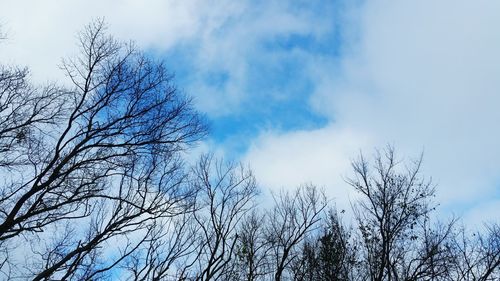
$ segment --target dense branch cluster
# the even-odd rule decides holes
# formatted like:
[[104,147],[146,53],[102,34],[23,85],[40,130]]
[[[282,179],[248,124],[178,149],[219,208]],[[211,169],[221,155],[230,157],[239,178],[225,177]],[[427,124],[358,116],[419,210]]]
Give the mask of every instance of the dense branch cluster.
[[435,186],[420,174],[421,158],[414,162],[400,163],[391,147],[377,153],[371,162],[362,157],[353,162],[353,176],[346,181],[360,194],[360,199],[353,203],[353,223],[345,223],[344,211],[337,213],[322,191],[313,185],[304,185],[292,190],[284,189],[272,195],[272,202],[262,204],[262,196],[251,170],[241,165],[225,162],[210,155],[202,155],[195,164],[187,165],[183,155],[206,134],[204,121],[187,97],[178,92],[163,64],[148,58],[129,44],[120,42],[106,35],[104,23],[96,20],[79,34],[80,55],[64,61],[62,67],[68,79],[63,86],[52,84],[42,87],[31,84],[28,69],[1,65],[0,73],[0,280],[311,280],[500,280],[500,228],[498,224],[487,225],[484,231],[471,233],[454,220],[442,223],[433,217]]

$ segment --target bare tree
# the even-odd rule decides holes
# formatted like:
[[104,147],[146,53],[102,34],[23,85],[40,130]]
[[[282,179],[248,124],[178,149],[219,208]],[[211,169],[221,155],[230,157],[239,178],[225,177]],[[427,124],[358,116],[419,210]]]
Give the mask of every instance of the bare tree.
[[196,226],[193,222],[193,218],[192,213],[187,213],[154,226],[153,232],[143,244],[140,249],[136,251],[128,257],[124,266],[128,273],[128,280],[182,280],[182,271],[187,265],[192,263],[192,258],[196,253],[196,247],[192,246],[198,242],[196,238],[197,231]]
[[[431,182],[420,175],[421,157],[409,165],[401,168],[401,163],[397,162],[393,148],[389,147],[382,152],[377,151],[373,172],[369,164],[362,156],[353,165],[355,177],[347,180],[364,198],[355,205],[354,209],[364,247],[364,258],[367,265],[365,275],[368,280],[416,280],[424,277],[433,279],[438,276],[425,276],[431,271],[423,269],[428,267],[431,260],[433,270],[439,259],[442,263],[444,257],[438,254],[443,251],[438,250],[449,235],[451,226],[443,233],[436,236],[431,235],[429,231],[429,214],[434,208],[430,201],[434,194],[434,187]],[[444,273],[435,270],[433,274]],[[425,245],[423,251],[420,245]]]
[[293,280],[313,281],[316,280],[355,280],[354,274],[358,273],[355,270],[357,263],[356,254],[357,246],[352,238],[352,230],[345,226],[339,215],[335,209],[330,209],[326,217],[323,218],[323,223],[316,233],[310,236],[302,246],[300,258],[294,262],[293,271]]
[[199,192],[196,210],[193,214],[198,230],[198,253],[195,258],[195,263],[193,269],[187,268],[195,280],[226,280],[231,273],[233,261],[236,255],[236,247],[239,235],[237,231],[245,215],[254,208],[254,198],[258,192],[254,176],[249,169],[233,164],[214,159],[212,155],[203,155],[194,171],[194,178],[192,183]]
[[451,232],[454,221],[440,228],[431,229],[429,213],[435,208],[431,202],[435,189],[431,182],[420,175],[422,157],[403,167],[401,163],[397,161],[392,147],[388,147],[383,152],[377,151],[373,167],[361,156],[353,165],[355,177],[347,180],[363,197],[354,207],[355,215],[359,228],[363,249],[362,253],[366,264],[366,270],[363,274],[366,279],[377,281],[386,280],[415,280],[426,279],[433,280],[446,274],[448,256],[445,247]]
[[496,280],[500,280],[500,227],[498,224],[486,225],[486,232],[483,233],[479,232],[469,235],[463,226],[450,244],[450,249],[453,255],[452,270],[450,270],[450,276],[449,280],[473,280],[477,281]]
[[289,269],[291,264],[299,255],[298,249],[306,237],[308,233],[314,230],[321,218],[322,213],[327,204],[325,195],[314,186],[310,185],[306,185],[298,188],[293,192],[282,191],[278,194],[274,196],[275,206],[269,211],[266,229],[266,236],[271,246],[271,251],[273,260],[274,280],[279,281],[283,280],[285,272]]
[[[133,45],[121,43],[106,35],[103,21],[94,21],[79,35],[80,55],[64,62],[63,67],[73,87],[66,88],[51,86],[43,88],[31,86],[27,79],[27,71],[23,69],[0,68],[0,169],[4,179],[0,184],[0,247],[5,255],[0,270],[7,275],[14,273],[33,280],[54,279],[96,279],[123,262],[146,242],[157,234],[157,226],[160,221],[174,217],[191,209],[194,203],[195,193],[186,183],[186,178],[179,152],[204,135],[204,126],[199,116],[191,107],[190,100],[179,93],[171,83],[172,77],[161,63],[150,60],[134,49]],[[16,252],[15,246],[27,243],[32,246]],[[111,244],[114,241],[126,241],[121,249]],[[19,263],[23,254],[29,255],[24,265]],[[55,230],[65,230],[53,236]]]
[[266,238],[265,231],[265,227],[268,223],[266,213],[254,209],[253,212],[246,216],[238,231],[237,254],[233,265],[235,276],[232,276],[234,280],[244,280],[251,281],[260,280],[272,273],[272,265],[270,257],[271,245]]

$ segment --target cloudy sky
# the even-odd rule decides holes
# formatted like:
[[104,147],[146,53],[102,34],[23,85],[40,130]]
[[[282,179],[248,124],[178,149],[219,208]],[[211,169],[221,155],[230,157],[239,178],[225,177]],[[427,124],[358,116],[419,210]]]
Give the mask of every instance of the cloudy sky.
[[438,199],[442,215],[461,215],[469,223],[500,219],[500,23],[500,1],[423,0],[405,1],[372,0],[292,1],[226,0],[160,1],[109,1],[97,0],[75,1],[13,1],[0,0],[0,24],[7,37],[0,45],[0,62],[29,66],[36,81],[43,83],[65,78],[58,67],[62,58],[76,53],[76,32],[93,19],[103,17],[109,25],[109,32],[120,39],[131,40],[151,55],[163,59],[176,76],[176,83],[181,90],[194,97],[197,108],[206,114],[211,124],[211,136],[199,147],[249,164],[265,190],[311,183],[322,186],[341,207],[347,206],[354,195],[342,178],[350,175],[350,162],[361,151],[370,156],[375,148],[390,144],[396,147],[401,158],[410,159],[424,152],[424,172],[438,184]]

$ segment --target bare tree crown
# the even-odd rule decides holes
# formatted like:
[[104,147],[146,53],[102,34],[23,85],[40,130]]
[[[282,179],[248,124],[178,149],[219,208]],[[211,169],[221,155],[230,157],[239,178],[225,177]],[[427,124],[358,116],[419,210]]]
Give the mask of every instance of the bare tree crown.
[[42,86],[31,84],[28,68],[0,65],[0,280],[248,280],[302,281],[335,280],[391,281],[404,280],[500,280],[500,232],[498,224],[487,225],[485,232],[471,232],[457,226],[457,218],[444,222],[433,218],[435,185],[421,173],[422,156],[415,161],[399,161],[392,147],[377,151],[373,160],[368,160],[362,155],[352,163],[353,175],[346,181],[361,197],[353,204],[354,222],[348,226],[341,214],[329,206],[324,190],[310,184],[274,192],[272,207],[259,203],[260,190],[252,171],[247,167],[218,159],[211,154],[202,155],[194,164],[187,164],[183,153],[207,134],[203,117],[193,107],[191,100],[176,89],[173,78],[164,65],[137,50],[132,43],[121,42],[108,35],[103,21],[95,20],[78,34],[79,54],[63,61],[62,68],[68,81]]

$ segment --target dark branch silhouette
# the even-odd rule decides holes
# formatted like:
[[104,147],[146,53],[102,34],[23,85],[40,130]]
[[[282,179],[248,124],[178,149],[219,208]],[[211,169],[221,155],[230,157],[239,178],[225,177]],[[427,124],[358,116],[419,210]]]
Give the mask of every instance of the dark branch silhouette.
[[64,61],[61,67],[68,80],[42,86],[32,84],[27,68],[0,65],[0,280],[244,280],[306,281],[333,280],[407,281],[420,280],[500,280],[500,228],[498,223],[487,224],[483,231],[473,232],[456,226],[458,220],[440,221],[433,217],[435,185],[421,174],[422,156],[415,161],[398,161],[392,146],[377,152],[372,162],[361,156],[351,164],[354,176],[346,180],[361,196],[353,203],[354,223],[348,226],[334,209],[326,212],[329,203],[324,193],[312,184],[274,193],[272,203],[259,202],[259,190],[251,169],[204,155],[191,167],[186,164],[185,152],[205,135],[206,129],[200,114],[193,109],[191,100],[176,89],[165,66],[138,51],[132,43],[123,43],[106,34],[106,27],[100,19],[88,25],[78,36],[79,54]]
[[[172,84],[172,77],[161,63],[150,60],[134,49],[133,45],[121,43],[106,35],[103,21],[94,21],[79,35],[80,55],[65,61],[63,67],[73,87],[61,88],[53,86],[38,88],[29,85],[26,69],[4,68],[0,69],[0,135],[1,173],[6,175],[0,186],[0,243],[4,252],[10,252],[16,243],[29,243],[35,256],[25,262],[35,280],[52,279],[91,279],[103,274],[131,254],[154,234],[159,221],[185,213],[192,207],[195,193],[185,182],[186,176],[179,153],[205,134],[204,126],[198,114],[192,109],[190,100],[178,92]],[[105,246],[118,249],[111,242],[123,239],[129,242],[121,251],[121,255],[102,253]],[[47,245],[39,244],[47,238],[47,231],[60,231],[66,229],[59,235],[50,237],[54,241]],[[14,270],[9,259],[0,269],[5,272],[23,271],[18,265]]]

